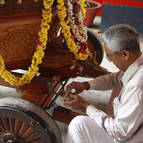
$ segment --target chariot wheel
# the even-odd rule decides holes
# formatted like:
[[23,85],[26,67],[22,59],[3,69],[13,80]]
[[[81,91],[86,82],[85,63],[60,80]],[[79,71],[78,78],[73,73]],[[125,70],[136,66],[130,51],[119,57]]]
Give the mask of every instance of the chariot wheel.
[[98,35],[94,32],[88,29],[87,30],[88,37],[87,44],[91,55],[88,58],[83,64],[82,62],[83,66],[83,69],[79,76],[86,77],[90,77],[95,78],[95,77],[103,75],[108,73],[106,69],[102,68],[100,65],[103,59],[104,53],[103,49],[103,45]]
[[62,141],[60,131],[54,120],[50,117],[50,115],[41,108],[36,105],[35,104],[25,100],[18,98],[4,98],[0,99],[0,143],[62,143]]
[[96,57],[95,57],[98,64],[100,65],[102,61],[104,55],[103,46],[101,42],[101,41],[97,35],[97,33],[96,35],[94,31],[94,34],[91,30],[87,29],[88,40],[87,41],[89,49],[94,52],[95,50],[96,52]]

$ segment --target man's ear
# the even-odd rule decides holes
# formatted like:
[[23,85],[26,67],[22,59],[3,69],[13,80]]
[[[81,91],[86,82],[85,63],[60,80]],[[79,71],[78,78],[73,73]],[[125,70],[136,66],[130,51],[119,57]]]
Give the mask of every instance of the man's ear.
[[127,61],[128,60],[130,56],[130,52],[126,50],[122,50],[121,55],[122,53],[122,57],[125,58],[123,59]]

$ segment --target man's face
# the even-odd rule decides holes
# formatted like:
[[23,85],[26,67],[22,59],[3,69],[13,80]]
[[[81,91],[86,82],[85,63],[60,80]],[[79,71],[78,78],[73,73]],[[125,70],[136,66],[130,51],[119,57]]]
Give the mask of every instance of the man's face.
[[106,57],[110,62],[114,62],[112,63],[117,66],[119,69],[124,71],[125,69],[125,62],[122,56],[122,54],[113,52],[114,51],[109,50],[109,49],[106,43],[104,43],[104,48],[106,55]]

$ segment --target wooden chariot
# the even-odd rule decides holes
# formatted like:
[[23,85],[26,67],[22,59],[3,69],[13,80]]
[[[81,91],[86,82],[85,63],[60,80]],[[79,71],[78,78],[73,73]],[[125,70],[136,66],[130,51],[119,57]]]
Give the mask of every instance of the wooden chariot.
[[[69,122],[76,114],[68,110],[63,110],[63,107],[56,108],[53,117],[52,117],[45,111],[54,105],[54,102],[56,98],[64,93],[64,88],[69,78],[79,76],[85,76],[96,77],[107,73],[108,72],[99,66],[101,62],[103,57],[102,45],[99,39],[95,34],[88,30],[88,46],[92,54],[87,60],[83,62],[75,60],[74,56],[68,49],[61,33],[59,35],[60,28],[59,21],[56,10],[55,6],[57,2],[54,2],[53,9],[53,17],[52,21],[50,25],[51,27],[48,33],[49,41],[48,39],[47,47],[44,58],[37,75],[30,83],[22,86],[13,86],[8,83],[4,81],[4,79],[0,78],[0,84],[4,86],[11,87],[24,91],[20,98],[4,98],[0,100],[0,142],[3,143],[62,143],[61,135],[60,131],[54,120],[54,118],[61,121]],[[21,76],[21,73],[18,72],[18,69],[26,70],[31,63],[32,57],[35,51],[36,43],[35,41],[38,36],[38,31],[40,30],[41,16],[41,10],[43,6],[42,0],[24,0],[20,1],[14,0],[6,0],[4,4],[0,4],[0,53],[3,57],[5,61],[6,68],[12,71],[16,76]]]

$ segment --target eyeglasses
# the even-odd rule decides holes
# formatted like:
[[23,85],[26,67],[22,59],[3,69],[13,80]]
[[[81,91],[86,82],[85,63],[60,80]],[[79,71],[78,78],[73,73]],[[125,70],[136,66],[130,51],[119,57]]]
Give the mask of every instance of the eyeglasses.
[[111,54],[113,55],[109,54],[106,53],[106,57],[110,62],[114,56],[120,55],[120,53],[118,52],[114,52],[116,53]]

